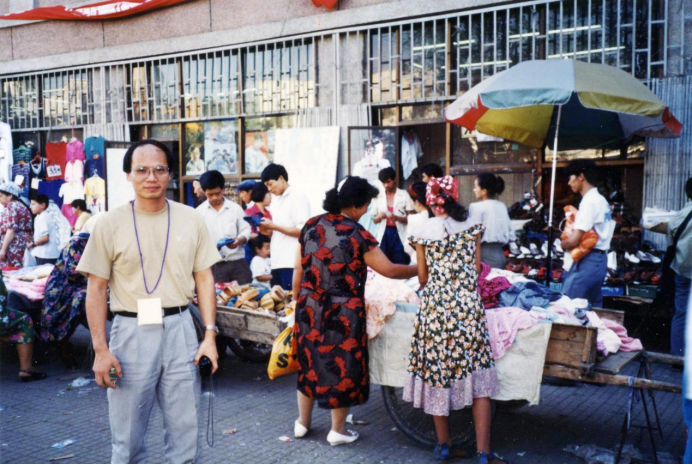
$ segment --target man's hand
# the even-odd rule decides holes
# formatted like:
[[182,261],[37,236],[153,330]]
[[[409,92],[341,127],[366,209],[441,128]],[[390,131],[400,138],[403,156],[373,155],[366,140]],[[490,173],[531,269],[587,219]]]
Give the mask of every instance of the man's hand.
[[262,227],[270,231],[276,230],[277,228],[275,224],[270,220],[265,217],[261,219],[260,227]]
[[115,383],[110,380],[110,369],[115,367],[118,378],[122,377],[122,372],[121,367],[116,357],[107,349],[104,351],[97,351],[95,355],[95,359],[93,367],[93,370],[95,374],[95,380],[98,385],[103,388],[111,388],[116,389]]
[[230,244],[226,245],[226,247],[232,250],[233,250],[237,248],[241,245],[237,237],[235,239],[234,237],[234,242]]
[[215,337],[213,335],[212,337],[206,336],[204,340],[200,346],[194,361],[195,365],[199,365],[199,361],[202,356],[207,356],[210,360],[212,364],[212,374],[216,372],[218,368],[218,354],[215,341]]

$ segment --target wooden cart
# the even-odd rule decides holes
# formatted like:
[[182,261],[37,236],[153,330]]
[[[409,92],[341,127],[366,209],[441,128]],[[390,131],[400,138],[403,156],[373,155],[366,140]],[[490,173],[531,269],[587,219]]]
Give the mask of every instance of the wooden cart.
[[285,329],[286,325],[279,320],[279,316],[275,313],[261,309],[253,310],[222,306],[217,306],[217,316],[216,321],[222,346],[225,341],[233,352],[240,357],[248,361],[261,362],[268,361],[271,353],[271,346],[280,333]]
[[[640,391],[644,400],[643,390],[646,390],[653,407],[657,427],[652,424],[645,399],[643,406],[655,454],[653,431],[660,428],[653,391],[658,390],[676,393],[681,393],[681,385],[651,380],[650,362],[682,365],[682,358],[642,351],[634,352],[619,352],[599,360],[597,356],[597,328],[553,323],[547,348],[543,376],[579,382],[605,384],[626,387]],[[382,393],[387,411],[399,430],[413,442],[427,448],[432,448],[437,442],[432,418],[410,404],[401,400],[402,388],[390,386],[382,386]],[[455,446],[467,446],[473,443],[475,437],[470,408],[453,412],[449,420]],[[601,309],[593,309],[599,316],[623,324],[624,312],[615,310]],[[639,362],[639,371],[636,377],[624,376],[619,373],[631,362]],[[621,448],[625,439],[627,428],[627,418],[623,425]],[[497,407],[497,402],[493,402],[493,417]],[[510,402],[507,406],[517,405],[517,402]]]

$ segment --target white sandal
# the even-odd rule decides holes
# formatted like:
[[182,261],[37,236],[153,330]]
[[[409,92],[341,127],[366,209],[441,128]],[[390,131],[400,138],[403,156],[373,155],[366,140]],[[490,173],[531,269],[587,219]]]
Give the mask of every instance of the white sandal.
[[349,435],[344,435],[334,431],[331,429],[327,437],[327,440],[331,446],[334,446],[351,443],[355,441],[359,438],[359,435],[356,431],[348,430]]
[[302,438],[307,435],[307,434],[310,430],[304,426],[297,420],[296,419],[294,426],[294,437],[297,438]]

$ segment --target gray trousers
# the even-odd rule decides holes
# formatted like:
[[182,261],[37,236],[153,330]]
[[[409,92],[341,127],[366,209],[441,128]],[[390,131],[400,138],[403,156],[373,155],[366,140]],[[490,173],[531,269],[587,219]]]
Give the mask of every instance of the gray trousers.
[[123,376],[117,381],[117,389],[108,389],[109,413],[112,437],[112,463],[143,463],[146,455],[145,438],[152,408],[156,399],[162,411],[163,419],[166,463],[194,463],[198,454],[198,415],[200,400],[200,380],[198,368],[193,364],[199,345],[190,313],[186,311],[181,314],[165,317],[162,325],[151,325],[139,326],[136,318],[116,316],[111,329],[110,349],[121,365]]

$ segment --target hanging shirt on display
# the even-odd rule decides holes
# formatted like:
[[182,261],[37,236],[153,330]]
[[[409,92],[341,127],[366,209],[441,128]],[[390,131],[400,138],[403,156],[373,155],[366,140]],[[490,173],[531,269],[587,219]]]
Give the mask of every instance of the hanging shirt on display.
[[98,136],[100,137],[91,137],[87,138],[84,144],[84,152],[86,153],[86,157],[87,161],[92,159],[95,155],[99,155],[102,158],[105,154],[105,138]]
[[87,158],[84,169],[85,177],[88,178],[92,177],[95,174],[102,178],[105,178],[103,159],[100,155],[96,154],[94,158]]
[[65,170],[64,177],[65,182],[70,183],[81,183],[84,178],[84,165],[82,161],[77,159],[74,159],[68,162],[67,162]]
[[409,178],[414,170],[418,167],[418,161],[423,155],[421,144],[416,134],[411,131],[406,131],[403,135],[401,141],[401,155],[403,175],[405,180]]
[[16,183],[21,187],[26,186],[29,181],[29,164],[17,164],[12,167],[12,174],[11,179],[14,183],[18,176],[22,176],[21,181]]
[[49,199],[53,201],[58,207],[62,207],[63,203],[62,197],[60,196],[60,192],[64,181],[60,179],[52,181],[40,181],[38,188],[38,193],[46,195]]
[[17,164],[23,161],[23,162],[27,163],[33,158],[35,151],[33,147],[29,147],[26,145],[22,145],[13,151],[13,160],[14,164]]
[[13,146],[10,126],[6,123],[0,121],[0,179],[5,180],[9,180],[11,175],[11,168],[14,163],[13,158]]
[[84,188],[81,182],[73,182],[69,183],[64,183],[60,189],[59,194],[63,199],[63,204],[71,204],[72,201],[78,199],[84,199]]
[[60,142],[56,143],[52,142],[48,142],[45,147],[47,163],[47,175],[46,180],[50,181],[64,178],[66,163],[66,142]]
[[73,138],[66,146],[66,162],[69,162],[73,160],[78,160],[83,161],[85,158],[83,147],[84,147],[83,143],[77,139]]
[[106,195],[106,191],[105,180],[97,176],[92,176],[86,180],[85,185],[85,189],[86,199],[87,205],[92,205],[94,202],[94,200],[105,200]]

